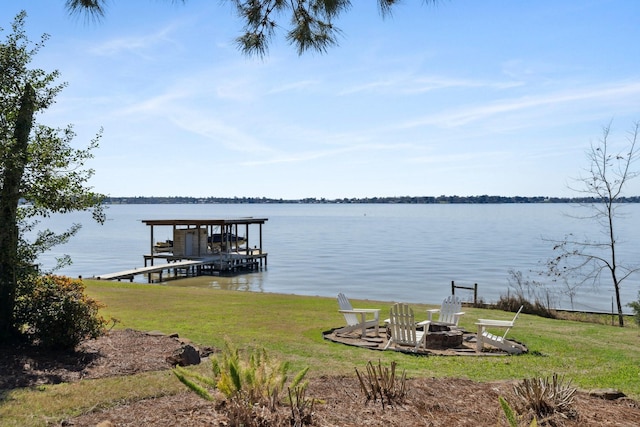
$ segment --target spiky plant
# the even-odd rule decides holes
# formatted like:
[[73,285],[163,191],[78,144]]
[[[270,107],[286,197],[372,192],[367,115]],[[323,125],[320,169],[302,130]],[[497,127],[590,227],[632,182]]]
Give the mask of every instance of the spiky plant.
[[[234,413],[234,419],[249,420],[255,408],[264,408],[270,411],[275,411],[282,402],[283,391],[287,390],[289,363],[271,359],[265,349],[259,348],[253,349],[247,352],[246,357],[241,358],[239,350],[227,341],[223,350],[218,356],[212,359],[212,376],[210,377],[184,368],[176,367],[173,371],[180,381],[200,396],[209,400],[215,400],[211,390],[216,389],[227,398]],[[298,390],[297,396],[304,395],[302,392],[308,384],[303,380],[309,368],[303,368],[288,384],[289,389]]]
[[514,387],[514,391],[515,395],[526,410],[531,410],[538,417],[542,418],[555,414],[553,413],[567,414],[570,412],[576,388],[571,386],[571,381],[565,383],[564,377],[560,377],[554,373],[552,377],[525,379]]
[[390,405],[403,400],[406,395],[406,373],[404,370],[399,378],[396,377],[396,362],[392,360],[390,368],[382,366],[380,360],[376,367],[369,361],[366,366],[366,375],[359,372],[357,368],[355,369],[362,390],[366,397],[367,402],[371,400],[375,401],[379,398],[384,410],[385,402]]

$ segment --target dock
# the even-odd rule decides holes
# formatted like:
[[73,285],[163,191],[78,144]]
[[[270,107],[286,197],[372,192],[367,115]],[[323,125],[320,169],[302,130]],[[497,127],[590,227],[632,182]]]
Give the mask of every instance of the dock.
[[[262,246],[262,226],[268,219],[248,217],[239,219],[189,220],[142,220],[151,228],[150,253],[143,255],[144,266],[119,272],[96,275],[95,279],[104,280],[133,281],[135,276],[145,275],[149,283],[183,277],[190,277],[204,275],[228,275],[259,271],[267,266],[267,255]],[[173,239],[162,242],[155,241],[153,228],[160,226],[171,226]],[[250,230],[253,225],[258,227],[257,239],[258,243],[251,246]]]
[[146,266],[118,272],[98,275],[94,279],[101,280],[115,280],[119,281],[126,280],[133,281],[133,278],[138,275],[147,275],[156,274],[159,276],[159,280],[162,280],[163,272],[174,270],[174,276],[180,270],[184,271],[187,276],[190,269],[191,270],[208,262],[204,260],[199,261],[195,260],[187,260],[185,261],[179,261],[158,265]]

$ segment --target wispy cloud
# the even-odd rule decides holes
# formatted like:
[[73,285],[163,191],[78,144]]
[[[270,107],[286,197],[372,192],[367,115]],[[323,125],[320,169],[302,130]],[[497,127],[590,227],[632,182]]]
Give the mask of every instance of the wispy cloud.
[[274,87],[267,92],[269,94],[275,94],[292,91],[297,91],[305,89],[319,84],[318,80],[303,80],[301,81],[295,82]]
[[339,156],[349,153],[366,152],[389,150],[398,150],[398,144],[386,144],[372,143],[370,144],[359,144],[348,146],[328,148],[323,150],[318,150],[304,151],[296,153],[285,153],[268,158],[257,160],[242,162],[242,166],[252,166],[286,163],[292,163],[307,162],[324,158]]
[[175,45],[179,45],[170,36],[176,29],[176,25],[172,24],[161,29],[154,33],[137,36],[122,37],[110,39],[91,48],[89,52],[98,56],[115,56],[124,53],[129,53],[144,57],[151,57],[157,54],[153,49],[161,45],[165,50],[167,43]]
[[491,81],[468,79],[464,79],[441,76],[427,75],[420,76],[403,74],[379,79],[364,83],[352,86],[339,92],[339,95],[344,96],[360,93],[391,93],[403,95],[423,93],[436,90],[455,88],[482,88],[505,89],[523,85],[521,81]]
[[640,93],[640,81],[631,81],[608,86],[587,88],[578,88],[571,91],[566,91],[537,96],[528,96],[498,101],[484,105],[466,107],[438,114],[433,114],[420,119],[407,121],[398,127],[403,128],[409,128],[433,125],[448,127],[457,127],[499,116],[503,119],[507,118],[506,114],[531,109],[553,107],[569,104],[577,104],[578,108],[597,106],[601,103],[606,103],[609,109],[612,103],[626,107],[632,103],[633,107],[637,109],[637,100]]

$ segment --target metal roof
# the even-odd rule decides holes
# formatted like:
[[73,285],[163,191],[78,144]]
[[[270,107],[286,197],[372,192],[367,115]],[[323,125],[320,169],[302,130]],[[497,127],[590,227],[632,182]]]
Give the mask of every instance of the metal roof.
[[244,218],[224,219],[164,219],[140,220],[147,225],[152,226],[175,226],[179,225],[188,226],[218,226],[240,224],[264,224],[269,218],[264,218],[242,217]]

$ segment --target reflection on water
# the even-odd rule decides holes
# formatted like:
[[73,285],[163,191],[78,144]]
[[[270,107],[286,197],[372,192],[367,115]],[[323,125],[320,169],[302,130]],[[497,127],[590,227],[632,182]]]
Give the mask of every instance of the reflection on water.
[[263,273],[251,273],[234,276],[208,276],[192,277],[175,280],[162,281],[160,284],[168,286],[210,288],[214,289],[238,291],[247,291],[264,292],[263,279]]

